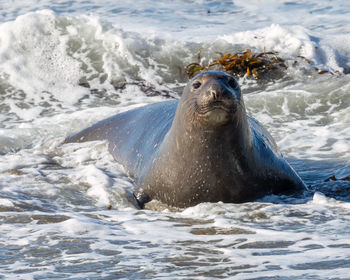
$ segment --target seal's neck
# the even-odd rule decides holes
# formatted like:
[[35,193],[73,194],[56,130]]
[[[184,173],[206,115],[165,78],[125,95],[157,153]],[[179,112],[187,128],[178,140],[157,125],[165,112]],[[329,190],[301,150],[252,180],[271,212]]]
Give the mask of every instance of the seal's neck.
[[227,124],[216,127],[209,127],[192,125],[187,123],[188,119],[177,115],[174,119],[173,126],[166,138],[163,144],[175,154],[178,159],[180,155],[185,160],[188,155],[189,162],[194,158],[205,156],[209,159],[213,157],[217,158],[228,153],[235,155],[245,154],[247,157],[252,150],[252,138],[251,131],[243,104],[242,108],[238,108],[243,112],[236,112],[235,117]]
[[251,159],[253,154],[252,137],[245,110],[238,119],[216,128],[211,127],[206,129],[200,126],[189,126],[184,123],[185,119],[175,117],[170,130],[164,139],[150,165],[138,183],[149,196],[160,200],[172,205],[183,206],[194,205],[203,201],[231,201],[242,192],[243,180],[247,179],[243,176],[235,176],[241,175],[251,168]]

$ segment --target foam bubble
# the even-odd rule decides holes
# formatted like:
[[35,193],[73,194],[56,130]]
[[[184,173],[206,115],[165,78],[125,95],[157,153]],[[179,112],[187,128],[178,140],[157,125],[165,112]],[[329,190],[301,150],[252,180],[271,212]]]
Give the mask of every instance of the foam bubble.
[[0,207],[6,207],[10,208],[14,207],[14,205],[12,201],[8,199],[0,198]]
[[97,168],[93,164],[88,166],[84,167],[77,171],[77,174],[73,176],[73,180],[83,184],[86,184],[90,186],[87,191],[87,195],[88,195],[97,199],[97,205],[102,206],[106,206],[110,205],[110,201],[108,196],[107,188],[112,186],[113,183],[111,178],[110,178],[103,172]]
[[103,226],[96,223],[91,222],[90,218],[85,217],[81,216],[79,217],[75,217],[61,223],[60,224],[61,231],[64,232],[71,234],[81,234],[95,232],[95,233],[99,231],[103,230]]
[[350,203],[346,202],[339,201],[333,198],[330,198],[320,192],[315,192],[314,196],[313,197],[312,203],[316,205],[322,205],[330,207],[340,207],[346,209],[350,209]]

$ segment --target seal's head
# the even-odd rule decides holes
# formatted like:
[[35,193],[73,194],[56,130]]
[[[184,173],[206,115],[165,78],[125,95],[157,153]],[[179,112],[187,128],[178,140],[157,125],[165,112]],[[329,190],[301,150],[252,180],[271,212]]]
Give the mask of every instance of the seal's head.
[[214,71],[208,71],[195,76],[188,84],[185,89],[179,105],[187,120],[190,119],[192,126],[204,126],[208,128],[220,127],[229,123],[234,122],[237,117],[241,114],[242,108],[244,111],[244,106],[239,85],[235,79],[231,76],[222,72]]

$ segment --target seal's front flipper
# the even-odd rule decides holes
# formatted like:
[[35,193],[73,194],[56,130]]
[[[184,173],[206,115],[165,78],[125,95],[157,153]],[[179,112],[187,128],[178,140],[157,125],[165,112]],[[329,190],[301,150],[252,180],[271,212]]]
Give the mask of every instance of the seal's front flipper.
[[143,189],[138,189],[137,191],[133,192],[133,194],[140,208],[143,209],[145,204],[150,201],[151,201],[151,198],[145,193]]

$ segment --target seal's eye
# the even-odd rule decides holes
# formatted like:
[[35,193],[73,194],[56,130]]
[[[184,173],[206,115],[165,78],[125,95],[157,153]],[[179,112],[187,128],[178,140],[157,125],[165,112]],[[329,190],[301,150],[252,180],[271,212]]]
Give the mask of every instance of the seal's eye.
[[201,82],[197,81],[195,82],[194,82],[192,86],[194,89],[198,89],[201,85]]
[[228,80],[228,83],[231,87],[233,89],[237,89],[238,88],[238,84],[235,79],[231,78]]

